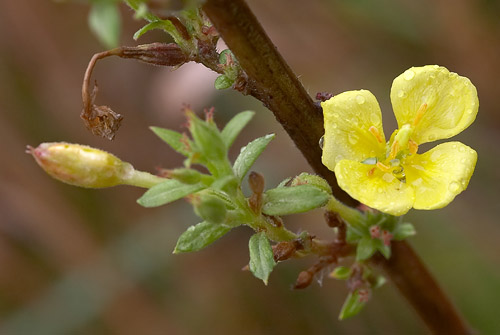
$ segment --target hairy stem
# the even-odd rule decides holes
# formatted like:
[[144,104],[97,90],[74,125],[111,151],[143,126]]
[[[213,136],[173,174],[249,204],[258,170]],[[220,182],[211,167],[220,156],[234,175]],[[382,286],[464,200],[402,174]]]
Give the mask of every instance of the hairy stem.
[[[207,0],[203,7],[204,10],[222,37],[238,60],[249,81],[255,87],[248,92],[264,103],[275,115],[314,170],[328,181],[338,199],[348,204],[356,203],[339,189],[336,183],[334,174],[321,163],[321,151],[317,143],[324,133],[321,109],[314,104],[312,100],[270,40],[251,11],[243,0]],[[377,256],[372,263],[383,269],[422,318],[432,332],[438,334],[471,334],[470,329],[410,246],[405,242],[398,242],[393,244],[392,256],[390,260]]]

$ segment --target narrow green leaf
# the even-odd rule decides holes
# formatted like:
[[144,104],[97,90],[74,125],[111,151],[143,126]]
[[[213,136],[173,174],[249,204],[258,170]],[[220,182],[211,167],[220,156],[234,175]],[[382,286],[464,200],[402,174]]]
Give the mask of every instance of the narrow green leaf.
[[398,224],[393,232],[393,240],[403,240],[407,238],[416,234],[416,230],[412,223],[401,223],[399,224]]
[[354,292],[350,293],[349,294],[346,299],[343,305],[339,316],[339,320],[343,320],[350,317],[357,315],[362,309],[365,305],[366,301],[362,299],[360,299],[359,290],[355,290]]
[[258,157],[263,151],[269,143],[276,136],[273,134],[269,134],[254,140],[244,147],[242,149],[233,166],[233,170],[237,178],[241,181],[254,163]]
[[143,18],[148,21],[156,21],[160,19],[148,10],[147,9],[147,5],[144,3],[148,0],[124,0],[125,3]]
[[222,131],[221,134],[227,148],[230,148],[236,138],[242,130],[248,123],[253,117],[255,113],[252,111],[245,111],[239,113],[232,118],[226,125]]
[[369,236],[363,236],[359,241],[357,246],[356,255],[356,260],[358,261],[362,261],[367,259],[371,257],[376,251],[377,250],[376,241],[380,241],[377,239],[373,239]]
[[324,206],[328,201],[330,196],[325,192],[312,185],[299,185],[292,187],[284,187],[272,189],[265,192],[263,197],[264,203],[262,209],[262,213],[269,215],[283,215],[306,212],[307,211]]
[[134,40],[136,40],[141,37],[141,36],[147,32],[152,30],[159,29],[163,30],[173,36],[177,36],[177,32],[175,26],[168,20],[156,20],[158,21],[153,21],[147,24],[137,31],[133,36]]
[[119,45],[119,41],[121,26],[121,21],[117,3],[113,1],[101,1],[93,3],[88,18],[88,23],[91,30],[97,37],[102,44],[107,48],[114,48]]
[[208,162],[212,164],[216,164],[226,159],[227,153],[226,145],[222,139],[220,131],[217,128],[215,124],[207,122],[199,118],[192,112],[188,114],[190,132],[195,143],[200,150],[201,156]]
[[224,224],[215,224],[204,221],[194,226],[191,226],[180,236],[178,240],[175,248],[173,253],[179,253],[192,252],[197,251],[211,244],[220,238],[232,229]]
[[163,205],[174,201],[182,198],[188,195],[204,189],[205,187],[202,183],[194,184],[185,184],[178,181],[174,179],[171,179],[154,186],[144,193],[137,201],[141,205],[145,207],[155,207]]
[[223,74],[216,78],[214,85],[217,90],[221,90],[229,88],[233,85],[234,81],[232,80],[227,76]]
[[374,240],[377,250],[387,259],[389,259],[391,255],[391,249],[390,245],[385,245],[382,240],[378,239],[377,239],[375,240]]
[[337,266],[330,274],[329,276],[336,279],[341,280],[345,280],[349,278],[351,274],[351,270],[349,267],[343,266]]
[[183,141],[183,136],[182,134],[172,130],[156,127],[149,127],[153,132],[177,152],[185,156],[189,156],[190,154],[188,150],[186,149],[186,145]]
[[259,233],[255,234],[250,238],[249,245],[250,258],[249,267],[254,276],[262,280],[267,285],[269,276],[273,269],[277,262],[275,262],[271,245],[264,232]]

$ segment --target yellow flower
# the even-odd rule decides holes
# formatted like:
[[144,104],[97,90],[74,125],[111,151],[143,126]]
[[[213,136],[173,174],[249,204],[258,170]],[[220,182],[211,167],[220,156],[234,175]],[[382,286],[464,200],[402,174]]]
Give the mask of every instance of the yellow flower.
[[448,71],[446,68],[434,65],[410,68],[394,80],[390,96],[399,129],[395,130],[387,144],[383,132],[380,108],[376,99],[371,92],[364,90],[344,92],[322,103],[325,129],[322,163],[335,172],[339,186],[354,198],[371,207],[393,215],[404,215],[410,208],[430,210],[444,207],[466,188],[474,170],[477,159],[477,153],[469,147],[459,142],[449,142],[441,144],[422,154],[417,154],[418,145],[437,140],[449,138],[459,133],[470,125],[476,117],[479,105],[476,89],[469,79]]

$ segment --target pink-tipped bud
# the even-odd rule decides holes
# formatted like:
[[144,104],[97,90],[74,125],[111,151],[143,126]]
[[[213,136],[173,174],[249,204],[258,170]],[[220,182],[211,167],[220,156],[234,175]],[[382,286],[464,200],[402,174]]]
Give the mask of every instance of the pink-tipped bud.
[[101,150],[82,145],[59,142],[52,143],[42,143],[36,148],[28,146],[27,153],[31,154],[42,168],[51,176],[61,181],[72,185],[89,188],[101,188],[114,186],[124,184],[124,180],[129,178],[134,172],[133,167],[128,163],[122,161],[115,156],[111,154]]

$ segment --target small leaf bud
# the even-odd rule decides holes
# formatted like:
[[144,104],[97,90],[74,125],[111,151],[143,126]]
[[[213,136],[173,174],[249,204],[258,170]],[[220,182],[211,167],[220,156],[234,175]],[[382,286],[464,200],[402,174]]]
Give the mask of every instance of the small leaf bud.
[[193,199],[194,209],[196,214],[206,221],[217,224],[218,223],[222,223],[225,221],[227,212],[226,206],[223,201],[213,196],[205,194],[201,194]]

